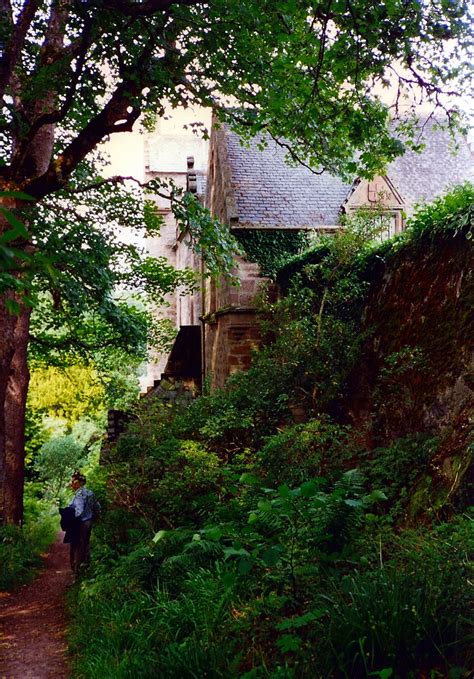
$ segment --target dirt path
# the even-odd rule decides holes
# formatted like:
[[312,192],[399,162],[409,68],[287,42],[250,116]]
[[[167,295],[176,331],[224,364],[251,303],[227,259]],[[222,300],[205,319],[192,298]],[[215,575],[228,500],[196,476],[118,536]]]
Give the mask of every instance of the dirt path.
[[62,543],[62,533],[45,557],[44,569],[34,581],[14,592],[0,594],[0,679],[67,679],[70,675],[66,653],[67,646],[65,638],[66,619],[65,604],[65,592],[72,579],[69,564],[68,546]]

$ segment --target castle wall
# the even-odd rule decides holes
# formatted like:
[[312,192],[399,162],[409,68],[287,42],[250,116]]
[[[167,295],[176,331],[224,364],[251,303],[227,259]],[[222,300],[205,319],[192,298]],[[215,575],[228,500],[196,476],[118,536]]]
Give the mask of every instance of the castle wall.
[[227,378],[236,371],[247,370],[250,366],[252,352],[261,345],[261,332],[256,316],[255,299],[266,279],[261,276],[258,265],[247,261],[239,257],[234,273],[241,284],[237,286],[225,281],[218,283],[208,282],[206,286],[204,324],[204,348],[205,374],[210,376],[212,386],[219,387],[224,385]]

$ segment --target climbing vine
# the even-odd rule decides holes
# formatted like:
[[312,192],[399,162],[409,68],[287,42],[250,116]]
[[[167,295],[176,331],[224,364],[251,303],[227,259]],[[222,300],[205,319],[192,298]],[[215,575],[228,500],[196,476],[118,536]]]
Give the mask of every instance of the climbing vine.
[[262,275],[274,278],[278,269],[285,264],[290,258],[303,252],[309,246],[310,235],[308,231],[302,230],[269,230],[239,229],[233,232],[236,239],[242,247],[248,260],[259,264]]

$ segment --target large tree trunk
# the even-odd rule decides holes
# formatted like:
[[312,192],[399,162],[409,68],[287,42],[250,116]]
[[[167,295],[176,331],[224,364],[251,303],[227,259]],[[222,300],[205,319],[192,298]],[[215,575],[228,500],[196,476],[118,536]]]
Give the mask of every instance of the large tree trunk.
[[[20,406],[26,399],[26,392],[23,398],[19,397],[19,389],[21,380],[15,385],[19,375],[21,360],[24,350],[18,344],[19,335],[21,335],[20,326],[26,329],[26,337],[28,337],[28,325],[30,312],[21,303],[21,295],[9,289],[0,300],[0,524],[7,523],[20,523],[22,518],[22,502],[14,512],[12,505],[13,492],[9,489],[12,465],[12,434],[19,441],[16,427],[21,421],[21,414],[24,409]],[[0,197],[0,204],[10,210],[17,208],[17,201],[9,197]],[[4,213],[0,213],[0,234],[11,229],[11,225]],[[12,307],[20,304],[20,314],[14,313]],[[10,272],[17,276],[19,272]],[[24,425],[20,431],[24,431]],[[18,465],[16,475],[18,477]],[[25,318],[21,317],[26,314]]]
[[[29,378],[27,358],[31,309],[25,306],[20,293],[8,292],[0,301],[0,523],[21,523],[23,516],[23,502],[25,439],[25,415]],[[17,176],[13,175],[0,188],[12,192],[17,187],[23,187],[28,180],[43,176],[48,169],[53,153],[55,124],[43,124],[36,132],[25,150],[22,146],[21,139],[14,137],[12,141],[12,167],[16,167]],[[44,42],[41,49],[40,62],[45,65],[55,58],[56,51],[62,49],[64,41],[63,25],[68,13],[69,0],[54,0],[52,6]],[[12,72],[10,85],[16,94],[14,101],[19,113],[27,114],[34,121],[54,111],[57,103],[57,95],[54,82],[46,83],[44,91],[34,101],[21,101],[21,85]],[[13,210],[26,205],[20,200],[11,196],[0,196],[0,203]],[[0,234],[12,227],[4,215],[0,214]],[[19,305],[19,312],[12,314],[8,312],[8,297]],[[22,242],[18,246],[27,251],[31,244]],[[19,280],[24,273],[20,270],[14,274]],[[25,218],[26,210],[20,220]]]
[[[9,290],[0,298],[0,524],[10,523],[21,524],[23,517],[23,489],[25,446],[25,415],[29,378],[27,358],[31,309],[24,303],[22,293]],[[0,204],[12,211],[21,206],[21,202],[11,197],[0,197]],[[12,228],[6,216],[0,213],[0,234]],[[20,259],[17,263],[18,269],[10,272],[19,282],[24,274],[21,269],[22,265]],[[28,245],[20,238],[8,244],[15,248],[28,249]]]
[[3,503],[3,519],[4,523],[20,524],[23,519],[23,500],[25,445],[25,420],[26,404],[29,381],[29,372],[27,358],[29,328],[31,309],[22,306],[20,313],[16,317],[16,322],[14,334],[15,350],[12,358],[9,378],[6,391],[4,404],[5,420],[5,453]]
[[6,416],[4,404],[5,404],[12,362],[15,351],[14,344],[14,337],[16,322],[16,317],[9,313],[5,306],[4,300],[0,300],[0,524],[5,523],[5,497],[6,475]]

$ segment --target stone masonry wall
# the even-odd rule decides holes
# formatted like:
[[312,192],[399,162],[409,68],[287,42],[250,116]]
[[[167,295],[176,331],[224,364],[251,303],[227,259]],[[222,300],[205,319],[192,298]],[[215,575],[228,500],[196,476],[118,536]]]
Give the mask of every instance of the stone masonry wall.
[[239,278],[240,286],[234,286],[223,280],[219,284],[212,282],[208,284],[206,294],[204,355],[206,375],[210,375],[212,386],[223,386],[228,376],[237,371],[249,369],[252,351],[258,347],[261,340],[260,331],[256,317],[255,298],[265,280],[260,274],[258,265],[239,257],[235,273]]
[[222,387],[230,375],[238,371],[247,370],[250,366],[252,352],[258,347],[261,341],[260,330],[257,324],[254,310],[240,313],[234,311],[226,312],[217,315],[214,321],[206,323],[205,350],[206,372],[211,378],[211,382],[214,387]]

